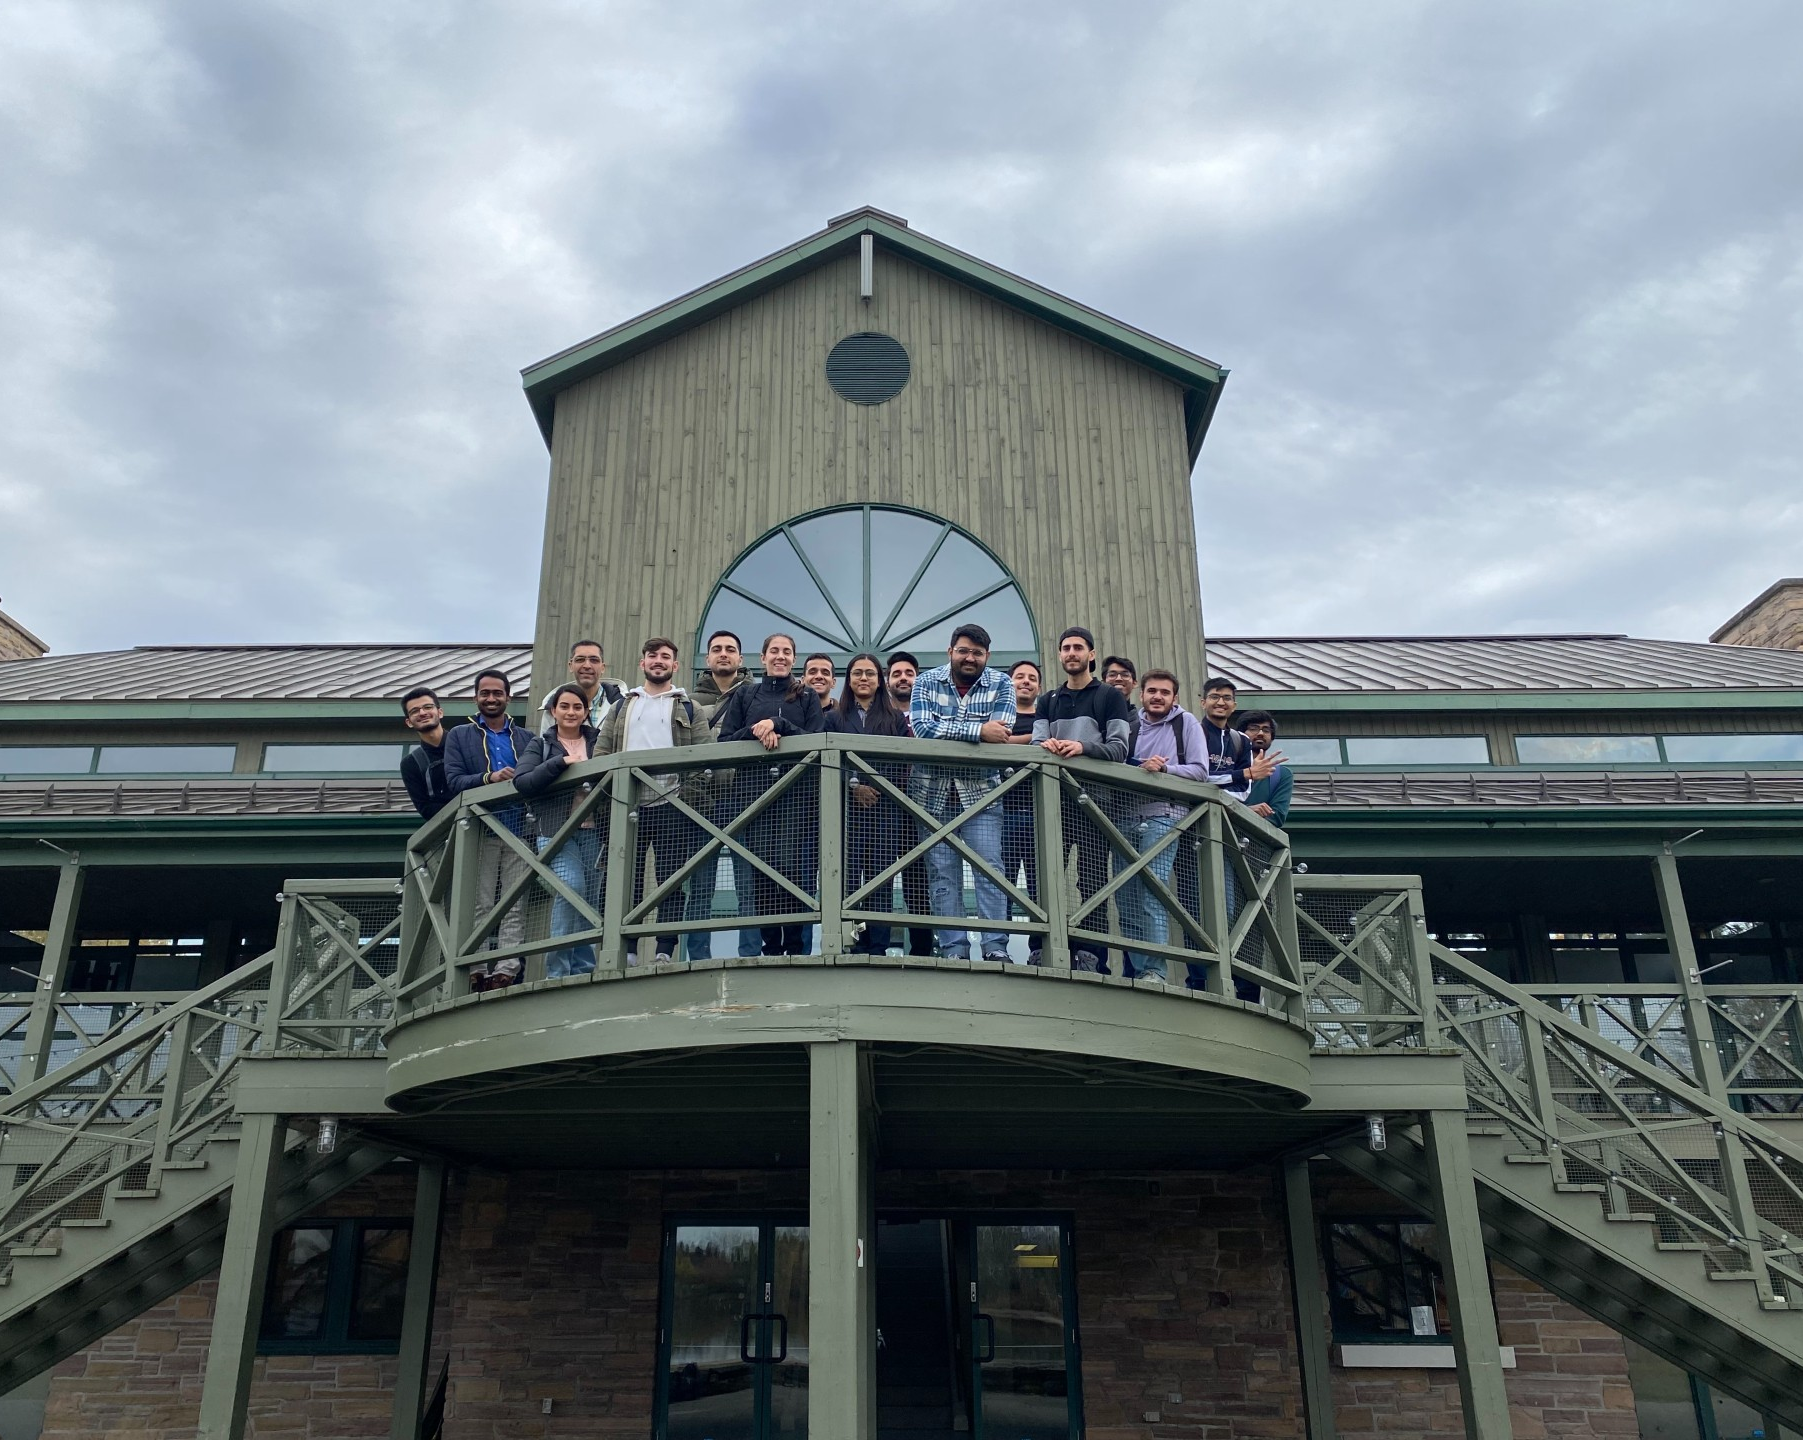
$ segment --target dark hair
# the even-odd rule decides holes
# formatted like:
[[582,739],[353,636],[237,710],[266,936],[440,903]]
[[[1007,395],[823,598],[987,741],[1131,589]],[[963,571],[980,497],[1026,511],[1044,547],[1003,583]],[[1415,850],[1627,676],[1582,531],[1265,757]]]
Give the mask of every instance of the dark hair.
[[1033,668],[1037,677],[1043,680],[1043,671],[1036,661],[1029,659],[1024,659],[1014,662],[1007,671],[1011,678],[1018,669],[1024,666]]
[[903,650],[897,650],[890,655],[884,667],[884,673],[886,678],[889,671],[896,663],[905,661],[913,666],[918,674],[921,667],[918,658],[910,652]]
[[674,654],[679,653],[676,644],[672,639],[662,636],[655,636],[646,639],[641,646],[641,655],[648,655],[662,649],[668,649]]
[[974,623],[964,623],[955,628],[951,636],[948,648],[955,647],[960,639],[967,639],[987,652],[992,647],[989,632],[983,627]]
[[423,686],[417,686],[401,697],[400,704],[404,717],[408,712],[409,707],[413,701],[422,697],[428,697],[437,705],[441,704],[437,693],[429,687]]
[[584,723],[587,723],[590,699],[577,684],[567,683],[557,687],[547,698],[542,708],[546,714],[553,714],[556,703],[566,693],[574,694],[580,699],[584,707]]
[[1222,676],[1212,676],[1205,680],[1202,690],[1204,696],[1213,691],[1220,690],[1226,690],[1237,695],[1237,684],[1230,679]]
[[1124,656],[1116,655],[1105,656],[1101,663],[1101,670],[1104,676],[1110,667],[1119,667],[1125,669],[1131,677],[1137,681],[1139,677],[1136,665],[1132,660]]
[[[785,702],[798,700],[804,690],[809,689],[804,684],[801,666],[792,669],[789,679],[790,683],[783,697]],[[768,634],[760,645],[758,654],[762,657],[774,640],[780,638],[788,640],[792,649],[796,648],[793,635],[781,631]]]
[[809,664],[816,660],[825,660],[833,668],[836,676],[837,671],[831,656],[823,652],[814,652],[805,657],[802,663],[803,670]]
[[843,718],[849,719],[857,706],[849,684],[850,670],[861,661],[869,661],[879,671],[879,683],[870,703],[863,727],[865,733],[889,736],[901,736],[907,733],[908,718],[891,700],[883,680],[886,673],[878,656],[869,652],[860,652],[852,657],[846,667],[847,682],[833,708]]
[[511,698],[511,679],[504,671],[494,668],[487,668],[479,671],[474,678],[473,689],[479,690],[483,679],[493,677],[500,680],[507,695]]
[[1244,731],[1250,725],[1262,723],[1269,726],[1274,739],[1279,732],[1277,721],[1270,712],[1262,710],[1254,710],[1241,713],[1235,717],[1235,728]]
[[743,647],[742,641],[736,633],[729,630],[719,629],[709,634],[706,641],[706,646],[711,647],[713,641],[723,636],[732,639],[736,648],[742,651]]
[[1087,647],[1093,651],[1096,647],[1096,642],[1093,634],[1088,628],[1078,625],[1072,625],[1063,630],[1059,637],[1060,648],[1066,639],[1074,637],[1082,639]]
[[1176,693],[1181,694],[1181,686],[1178,677],[1172,672],[1166,669],[1159,668],[1148,670],[1144,676],[1138,678],[1142,692],[1145,685],[1157,680],[1168,683]]
[[572,644],[570,651],[570,658],[573,658],[577,651],[588,646],[592,646],[605,657],[604,648],[599,640],[589,639],[579,639]]

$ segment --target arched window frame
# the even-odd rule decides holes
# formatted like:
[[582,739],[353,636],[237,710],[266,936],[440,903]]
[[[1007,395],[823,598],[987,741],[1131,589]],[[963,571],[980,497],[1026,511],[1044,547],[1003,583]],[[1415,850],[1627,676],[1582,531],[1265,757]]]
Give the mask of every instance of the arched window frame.
[[[874,638],[869,645],[856,643],[860,636],[882,637],[896,624],[949,537],[956,536],[973,546],[995,566],[1000,578],[909,628],[910,639],[894,641],[882,651],[907,647],[920,657],[923,670],[941,662],[950,628],[988,599],[1010,590],[1017,596],[1032,636],[1031,648],[994,648],[990,655],[990,666],[1004,669],[1021,659],[1040,660],[1040,638],[1035,613],[1015,575],[993,550],[966,529],[933,513],[899,505],[868,502],[824,507],[797,515],[765,531],[736,555],[709,592],[695,637],[696,668],[705,668],[706,636],[716,627],[711,618],[722,592],[731,593],[776,615],[799,629],[816,634],[820,627],[772,598],[731,579],[749,557],[780,535],[784,537],[841,628],[840,634],[853,640],[852,648],[821,647],[841,671],[852,655],[864,649],[878,650]],[[808,554],[796,529],[819,517],[855,512],[861,515],[863,613],[871,616],[868,632],[861,623],[854,625]],[[885,616],[871,615],[871,564],[873,517],[887,513],[925,520],[939,529]],[[746,663],[756,670],[756,648],[763,635],[741,635]],[[923,646],[923,636],[931,636],[936,626],[947,631],[933,646]]]

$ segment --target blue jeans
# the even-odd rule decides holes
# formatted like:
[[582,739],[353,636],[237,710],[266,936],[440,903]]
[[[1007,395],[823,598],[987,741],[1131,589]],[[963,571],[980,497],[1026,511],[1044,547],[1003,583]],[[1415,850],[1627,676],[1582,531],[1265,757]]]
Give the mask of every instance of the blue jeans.
[[[598,909],[602,877],[598,867],[601,850],[600,833],[596,828],[577,829],[549,861],[549,867],[557,877],[593,907]],[[585,944],[551,951],[546,954],[546,978],[557,978],[594,972],[597,958],[592,944]],[[591,928],[590,922],[567,900],[558,894],[552,903],[551,936],[560,936]],[[540,836],[536,846],[543,855],[549,838]]]
[[[930,904],[935,916],[963,915],[963,855],[947,842],[934,844],[927,854]],[[1001,871],[1002,812],[991,806],[968,819],[957,832],[974,852]],[[986,874],[976,870],[975,883],[978,917],[1002,921],[1009,917],[1008,892]],[[937,948],[944,957],[969,958],[969,931],[957,928],[947,928],[936,931]],[[982,955],[1007,954],[1007,933],[986,931],[982,933]],[[942,823],[956,816],[964,807],[950,794],[936,813]],[[923,826],[922,839],[929,832]]]
[[[749,861],[735,852],[732,856],[736,913],[743,919],[757,915],[756,892],[757,871]],[[753,925],[738,930],[737,955],[741,958],[759,957],[763,951],[762,929]]]
[[[686,919],[691,922],[704,921],[712,918],[716,892],[718,856],[711,863],[705,864],[690,878],[686,909]],[[713,931],[697,929],[689,931],[684,940],[687,957],[690,961],[711,959],[713,951]]]
[[[1169,917],[1164,905],[1140,876],[1150,873],[1169,889],[1177,854],[1177,846],[1168,846],[1153,858],[1142,871],[1122,887],[1119,901],[1123,930],[1130,937],[1162,944],[1169,943]],[[1168,835],[1177,821],[1167,814],[1141,817],[1127,833],[1141,853],[1153,848]],[[1167,979],[1166,959],[1130,949],[1127,953],[1132,978]]]

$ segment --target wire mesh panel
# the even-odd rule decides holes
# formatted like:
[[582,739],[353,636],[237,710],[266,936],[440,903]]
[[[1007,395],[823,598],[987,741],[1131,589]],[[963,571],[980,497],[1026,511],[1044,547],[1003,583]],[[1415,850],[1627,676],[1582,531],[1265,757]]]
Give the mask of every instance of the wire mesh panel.
[[1712,1032],[1729,1092],[1746,1111],[1758,1113],[1795,1114],[1803,1110],[1803,1026],[1798,993],[1765,988],[1739,994],[1724,986],[1720,993],[1712,989],[1707,997]]
[[17,1087],[31,1007],[29,1000],[0,1003],[0,1087],[8,1091]]
[[1296,886],[1297,933],[1303,970],[1306,1014],[1318,1046],[1337,1049],[1418,1048],[1427,1043],[1431,997],[1425,994],[1419,936],[1409,890],[1365,888],[1310,879]]
[[278,956],[276,975],[280,987],[279,1050],[332,1054],[377,1053],[381,1048],[382,1036],[393,1020],[400,955],[399,939],[401,899],[397,888],[385,894],[295,894],[285,938],[286,952]]

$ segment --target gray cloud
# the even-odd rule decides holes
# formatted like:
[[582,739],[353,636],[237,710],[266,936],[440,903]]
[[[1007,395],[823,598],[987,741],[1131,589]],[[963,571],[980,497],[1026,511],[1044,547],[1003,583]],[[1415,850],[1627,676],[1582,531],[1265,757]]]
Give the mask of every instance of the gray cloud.
[[1699,638],[1777,575],[1797,571],[1803,516],[1796,471],[1803,362],[1803,107],[1793,73],[1803,19],[1791,6],[1136,5],[1109,12],[1029,6],[298,5],[12,5],[0,11],[0,146],[10,158],[0,206],[0,377],[0,595],[59,650],[181,640],[524,637],[529,631],[547,465],[516,380],[518,367],[758,256],[865,202],[1234,368],[1195,482],[1210,629],[1220,633],[1616,629]]

